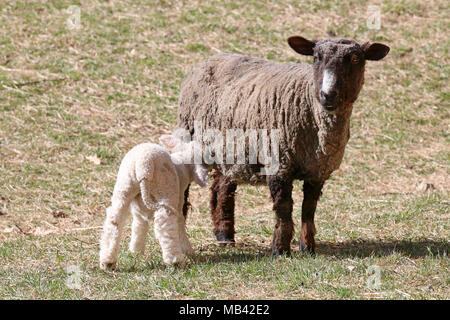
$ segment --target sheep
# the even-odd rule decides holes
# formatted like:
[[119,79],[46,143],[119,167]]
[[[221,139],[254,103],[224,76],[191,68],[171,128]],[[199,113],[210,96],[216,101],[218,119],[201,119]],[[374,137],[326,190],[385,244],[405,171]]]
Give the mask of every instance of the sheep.
[[[292,194],[294,180],[303,180],[302,222],[299,243],[300,251],[315,253],[315,233],[314,214],[324,183],[340,165],[350,135],[349,128],[352,109],[364,82],[365,60],[379,60],[385,57],[390,49],[384,44],[367,42],[360,44],[354,40],[340,38],[311,41],[299,36],[288,38],[288,45],[299,54],[315,57],[313,64],[271,62],[260,58],[228,53],[220,53],[210,58],[187,76],[180,89],[177,127],[188,131],[195,136],[195,123],[200,121],[200,129],[215,128],[224,134],[231,129],[256,129],[279,130],[279,170],[275,174],[260,175],[262,163],[241,165],[225,163],[215,164],[211,188],[210,208],[216,240],[234,245],[234,201],[237,184],[268,184],[275,213],[275,228],[271,247],[273,255],[290,254],[290,246],[294,231],[292,216],[293,205]],[[245,146],[247,154],[250,150]]]
[[186,142],[172,135],[162,135],[159,140],[167,149],[173,151],[172,155],[162,146],[151,143],[143,143],[134,147],[126,154],[121,163],[111,200],[111,206],[106,209],[107,213],[100,242],[100,268],[104,270],[114,270],[116,266],[119,244],[122,232],[130,207],[133,219],[131,240],[129,246],[130,252],[144,253],[147,232],[150,218],[154,217],[154,228],[155,236],[161,245],[164,263],[171,265],[176,264],[181,265],[185,264],[185,255],[192,255],[194,251],[187,236],[185,228],[185,219],[183,215],[185,190],[193,180],[202,187],[206,186],[208,179],[208,170],[201,164],[195,164],[191,161],[195,148],[195,142]]

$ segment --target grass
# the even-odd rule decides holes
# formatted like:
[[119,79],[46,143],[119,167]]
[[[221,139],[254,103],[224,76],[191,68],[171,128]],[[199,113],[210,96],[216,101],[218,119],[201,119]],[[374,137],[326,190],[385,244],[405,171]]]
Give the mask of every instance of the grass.
[[[449,299],[449,159],[449,3],[443,0],[385,1],[253,1],[86,1],[5,1],[0,3],[0,298],[5,299],[254,299]],[[311,62],[310,58],[297,56],[286,44],[286,37],[295,34],[317,39],[332,35],[383,42],[391,46],[391,52],[383,62],[368,63],[364,89],[355,105],[351,125],[351,138],[341,167],[327,183],[316,216],[318,249],[315,258],[298,253],[298,229],[293,244],[294,256],[273,259],[269,250],[274,224],[267,187],[239,186],[236,208],[236,248],[220,248],[213,239],[206,195],[195,187],[191,193],[193,207],[188,220],[188,232],[197,254],[185,268],[164,267],[159,247],[151,234],[145,257],[134,256],[126,251],[129,231],[123,244],[117,272],[105,273],[98,269],[98,237],[121,158],[133,145],[145,141],[156,141],[161,133],[170,132],[176,121],[177,99],[181,82],[193,67],[218,51],[232,51],[283,62],[292,61]],[[379,5],[382,13],[381,30],[370,30],[366,25],[367,5]],[[66,22],[70,4],[81,8],[81,29],[70,30]],[[300,224],[301,183],[296,183],[294,191],[296,225]],[[373,265],[380,269],[379,286],[371,286]],[[423,180],[435,187],[425,192],[415,189]]]

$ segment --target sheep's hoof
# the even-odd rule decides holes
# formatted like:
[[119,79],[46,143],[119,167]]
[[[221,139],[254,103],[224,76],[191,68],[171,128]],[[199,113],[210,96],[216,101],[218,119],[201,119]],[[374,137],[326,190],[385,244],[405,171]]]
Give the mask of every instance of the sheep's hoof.
[[290,256],[291,254],[290,250],[290,246],[286,248],[280,248],[278,245],[277,247],[273,241],[271,246],[272,250],[272,255],[276,257],[282,256],[283,255]]
[[218,241],[220,247],[227,247],[225,246],[235,247],[235,241],[233,240],[231,241]]
[[216,239],[219,243],[219,246],[223,247],[228,245],[233,247],[235,246],[235,242],[234,238],[227,235],[222,232],[218,231],[214,232]]
[[315,255],[315,251],[314,246],[308,246],[304,241],[300,240],[299,243],[299,251],[304,253],[308,253],[312,255]]
[[287,249],[283,250],[277,249],[273,247],[272,248],[272,256],[277,257],[283,256],[284,255],[289,257],[290,255],[291,257],[291,253],[290,250],[285,250]]

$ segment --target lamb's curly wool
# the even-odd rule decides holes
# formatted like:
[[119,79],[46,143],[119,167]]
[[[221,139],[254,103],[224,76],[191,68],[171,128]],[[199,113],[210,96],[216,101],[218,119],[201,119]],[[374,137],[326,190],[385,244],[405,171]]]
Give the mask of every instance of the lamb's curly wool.
[[131,241],[129,247],[130,251],[140,253],[144,252],[146,237],[150,220],[154,215],[154,227],[155,235],[162,248],[164,262],[168,264],[182,264],[185,260],[185,254],[192,254],[193,250],[185,232],[185,218],[182,213],[185,191],[190,183],[194,180],[202,186],[206,185],[208,177],[206,169],[201,165],[191,164],[193,142],[189,143],[184,143],[172,136],[163,136],[160,141],[176,151],[171,156],[166,149],[156,144],[150,143],[144,143],[136,146],[129,151],[122,160],[111,200],[112,204],[108,209],[100,244],[100,268],[105,269],[114,269],[116,264],[122,230],[130,207],[133,216]]

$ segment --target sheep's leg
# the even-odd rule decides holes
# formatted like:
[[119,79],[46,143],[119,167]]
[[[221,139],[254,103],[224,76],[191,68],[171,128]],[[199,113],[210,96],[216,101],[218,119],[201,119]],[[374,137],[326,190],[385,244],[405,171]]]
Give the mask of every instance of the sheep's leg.
[[166,209],[164,206],[159,209],[155,211],[154,218],[154,226],[155,236],[159,242],[162,249],[163,256],[163,260],[165,263],[170,265],[175,264],[184,264],[185,258],[180,243],[179,230],[178,217],[176,213],[171,210]]
[[132,227],[131,240],[129,244],[129,250],[134,253],[143,254],[145,250],[145,246],[149,227],[148,217],[145,213],[140,211],[137,204],[132,204],[131,209],[133,219],[132,223]]
[[292,218],[293,203],[292,196],[292,181],[288,181],[275,177],[269,181],[269,187],[273,202],[273,210],[275,211],[276,221],[272,244],[272,254],[277,256],[284,254],[290,254],[290,246],[294,230],[294,226]]
[[190,204],[188,200],[189,196],[189,192],[190,184],[189,184],[184,192],[183,204],[182,211],[183,215],[178,217],[179,232],[180,242],[182,249],[183,253],[187,255],[192,255],[194,254],[194,250],[192,247],[187,235],[186,230],[186,221],[189,208],[191,204]]
[[213,230],[217,240],[223,245],[229,244],[234,246],[234,236],[235,232],[234,227],[234,221],[235,193],[237,185],[229,180],[228,178],[218,173],[213,176],[214,179],[210,189],[211,189],[210,209],[214,229]]
[[316,232],[314,221],[314,217],[317,204],[318,200],[320,197],[323,183],[317,182],[313,182],[305,181],[303,187],[304,198],[302,205],[302,222],[301,235],[299,245],[300,250],[312,253],[316,252],[315,251],[315,243],[314,236]]
[[183,206],[182,210],[185,221],[187,219],[187,215],[189,210],[189,208],[191,205],[188,200],[189,196],[189,192],[190,184],[189,184],[184,192],[184,199]]
[[128,216],[129,210],[130,198],[126,197],[113,197],[111,206],[106,209],[107,215],[104,225],[100,243],[100,267],[104,270],[115,270],[121,237],[124,225]]

